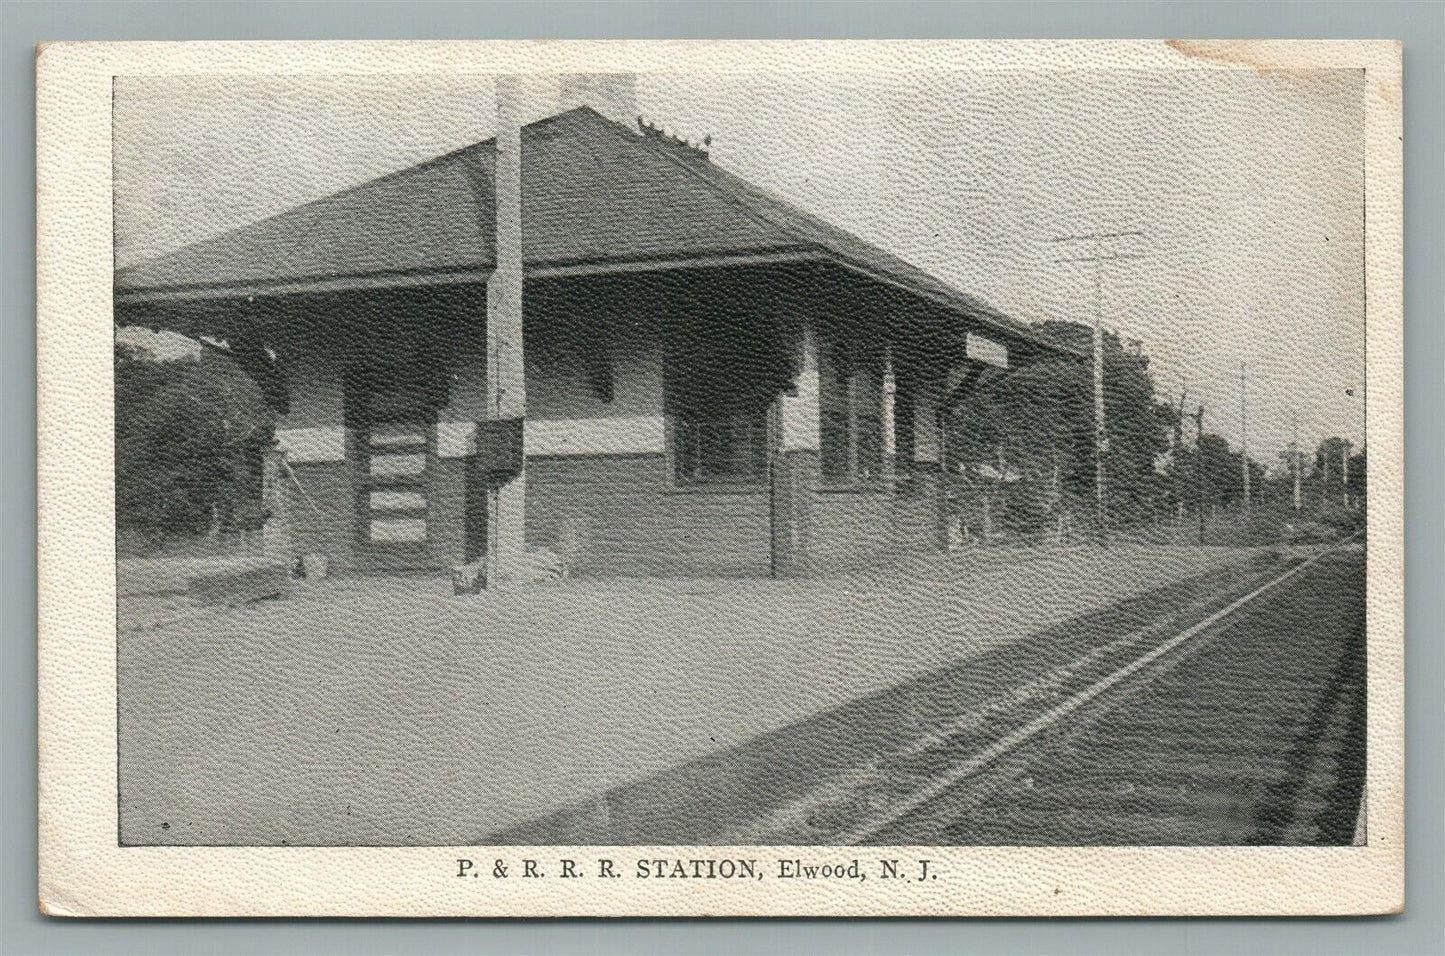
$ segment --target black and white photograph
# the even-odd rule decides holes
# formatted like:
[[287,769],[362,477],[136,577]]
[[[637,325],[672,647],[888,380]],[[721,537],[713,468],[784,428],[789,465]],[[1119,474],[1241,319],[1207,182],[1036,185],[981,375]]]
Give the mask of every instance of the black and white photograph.
[[[117,71],[109,79],[113,466],[114,843],[131,848],[479,848],[438,854],[453,884],[552,879],[834,885],[948,879],[924,848],[1370,848],[1372,800],[1393,814],[1393,778],[1371,778],[1372,668],[1379,666],[1369,602],[1377,497],[1398,510],[1398,487],[1378,484],[1372,403],[1399,399],[1368,347],[1373,316],[1367,112],[1377,85],[1360,66],[1253,67],[1174,46],[1196,64],[960,67],[702,68],[523,71]],[[610,848],[578,863],[564,847]]]

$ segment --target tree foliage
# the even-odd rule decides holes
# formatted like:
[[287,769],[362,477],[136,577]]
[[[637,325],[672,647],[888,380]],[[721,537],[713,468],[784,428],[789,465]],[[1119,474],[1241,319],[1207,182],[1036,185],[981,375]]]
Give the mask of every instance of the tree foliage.
[[[1092,364],[1086,359],[1051,358],[1011,368],[987,370],[953,411],[950,423],[950,466],[967,474],[1007,475],[1025,482],[1051,482],[1057,465],[1060,497],[1078,511],[1094,496],[1095,467]],[[1170,446],[1175,410],[1157,401],[1147,356],[1126,349],[1112,332],[1104,339],[1104,393],[1107,448],[1106,463],[1112,520],[1123,523],[1146,519],[1163,505],[1170,486],[1157,465]],[[1046,334],[1087,354],[1091,348],[1092,328],[1078,323],[1048,322],[1041,327]]]
[[261,525],[260,486],[261,452],[272,440],[275,417],[254,381],[221,352],[205,348],[199,355],[161,361],[146,350],[117,340],[114,351],[116,504],[118,525],[162,534],[183,535],[253,529]]
[[[1182,465],[1186,465],[1192,476],[1193,462],[1202,457],[1204,471],[1202,487],[1204,502],[1207,506],[1224,507],[1242,503],[1244,495],[1244,460],[1242,452],[1232,449],[1227,440],[1217,434],[1206,432],[1196,443],[1195,449],[1184,454]],[[1265,487],[1265,468],[1251,458],[1249,464],[1252,499],[1258,499]]]

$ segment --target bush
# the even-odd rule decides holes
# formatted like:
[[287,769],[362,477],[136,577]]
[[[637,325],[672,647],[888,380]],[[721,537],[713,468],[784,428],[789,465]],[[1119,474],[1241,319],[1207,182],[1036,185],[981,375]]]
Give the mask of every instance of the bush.
[[1357,511],[1345,507],[1342,503],[1331,501],[1322,503],[1311,510],[1309,516],[1311,520],[1333,528],[1339,533],[1352,534],[1363,526],[1362,515]]
[[226,357],[208,350],[198,356],[160,361],[141,350],[118,342],[115,348],[115,449],[117,525],[161,537],[255,530],[263,523],[260,496],[262,451],[272,443],[274,417],[255,383]]

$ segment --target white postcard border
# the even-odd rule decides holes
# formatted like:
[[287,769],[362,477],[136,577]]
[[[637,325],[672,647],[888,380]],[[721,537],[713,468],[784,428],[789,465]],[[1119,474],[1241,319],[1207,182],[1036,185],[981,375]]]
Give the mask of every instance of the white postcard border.
[[[40,899],[45,913],[73,916],[428,916],[1021,915],[1362,914],[1398,911],[1403,902],[1403,393],[1401,97],[1400,46],[1391,41],[1215,42],[1094,41],[718,42],[439,42],[69,43],[44,46],[37,60],[38,408],[40,775]],[[839,70],[1121,68],[1266,70],[1324,66],[1366,70],[1368,447],[1370,473],[1368,599],[1368,846],[1336,848],[492,848],[120,847],[117,818],[115,595],[112,375],[111,77],[118,74],[375,74],[710,70]],[[829,883],[636,879],[631,861],[652,857],[839,860],[930,859],[938,880]],[[490,873],[495,860],[536,859],[555,868],[563,856],[578,861],[586,879],[457,878],[459,857]],[[625,877],[607,882],[593,878],[599,858],[614,859]]]

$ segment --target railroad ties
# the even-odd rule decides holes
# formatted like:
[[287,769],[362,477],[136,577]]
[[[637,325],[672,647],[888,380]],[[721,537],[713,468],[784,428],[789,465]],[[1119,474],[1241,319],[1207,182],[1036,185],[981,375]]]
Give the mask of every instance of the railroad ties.
[[1177,607],[1165,616],[1171,626],[1120,636],[978,709],[921,734],[913,744],[817,791],[810,804],[773,818],[773,825],[745,835],[746,842],[942,845],[1348,845],[1364,835],[1357,824],[1365,766],[1365,650],[1363,553],[1349,546],[1276,568],[1182,620]]

